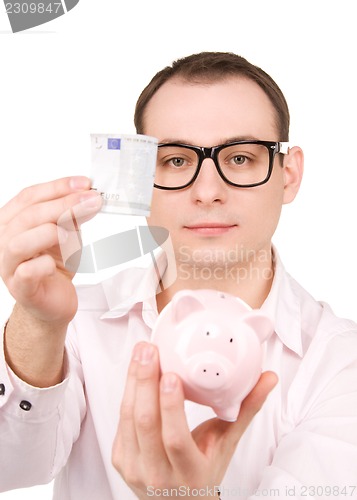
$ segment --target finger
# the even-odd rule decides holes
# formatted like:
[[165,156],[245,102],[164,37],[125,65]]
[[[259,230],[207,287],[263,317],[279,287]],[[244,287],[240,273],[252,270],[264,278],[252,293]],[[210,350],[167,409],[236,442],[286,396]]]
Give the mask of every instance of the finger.
[[137,439],[136,430],[134,420],[134,413],[136,389],[136,383],[137,361],[132,359],[129,366],[127,378],[120,410],[120,417],[117,434],[116,435],[113,446],[112,459],[114,465],[119,471],[123,471],[123,458],[125,457],[126,465],[138,456],[139,452],[139,445]]
[[278,381],[277,375],[274,372],[268,371],[263,373],[255,386],[245,399],[242,404],[242,410],[247,417],[251,420],[254,416],[261,408],[267,397],[271,391],[276,385]]
[[57,221],[59,235],[61,256],[63,264],[70,273],[74,273],[77,271],[81,261],[82,253],[81,225],[96,215],[102,203],[102,199],[99,195],[99,198],[89,199],[89,200],[74,206],[64,212]]
[[18,213],[7,225],[5,231],[5,237],[10,237],[13,235],[43,224],[49,222],[57,223],[58,220],[66,219],[68,211],[75,207],[78,213],[78,218],[85,220],[85,217],[89,218],[99,211],[102,204],[102,199],[100,194],[92,190],[76,193],[64,197],[49,201],[38,203],[30,206]]
[[187,477],[192,473],[195,473],[200,453],[192,437],[187,421],[184,409],[184,392],[180,378],[174,373],[167,373],[162,376],[160,384],[160,399],[162,426],[162,433],[163,443],[169,460],[173,468],[178,470]]
[[134,359],[138,361],[136,377],[136,396],[134,416],[138,441],[143,462],[148,470],[153,467],[157,470],[162,465],[168,463],[162,440],[161,429],[160,400],[159,402],[159,376],[160,372],[158,350],[153,344],[147,343],[140,343],[135,350]]
[[61,198],[71,193],[90,189],[91,181],[89,178],[82,176],[72,176],[45,183],[38,184],[24,189],[15,197],[2,207],[0,215],[0,224],[6,224],[24,209],[35,204],[56,199]]
[[2,262],[2,275],[4,280],[13,275],[16,269],[22,262],[27,261],[47,250],[57,244],[58,244],[58,236],[57,225],[48,223],[19,234],[12,238],[4,252]]
[[241,436],[249,425],[256,414],[259,412],[271,390],[275,387],[278,381],[277,375],[273,372],[267,372],[263,373],[255,386],[242,403],[237,421],[227,428],[230,435],[229,438],[233,444],[239,440]]
[[[70,204],[59,216],[57,220],[57,225],[69,231],[78,231],[81,225],[92,218],[102,205],[102,197],[96,191],[90,191],[80,196],[80,200],[75,204],[70,203]],[[70,202],[73,202],[71,198]]]
[[257,384],[243,402],[236,422],[228,422],[216,418],[205,422],[193,431],[193,435],[199,448],[203,454],[216,463],[216,476],[218,483],[221,481],[228,465],[242,436],[256,414],[261,408],[269,393],[275,386],[277,382],[277,377],[275,373],[271,372],[265,372],[261,376]]
[[9,291],[18,290],[17,300],[21,300],[23,297],[26,301],[30,297],[35,295],[40,285],[44,279],[53,276],[56,268],[54,260],[48,255],[42,255],[28,261],[24,262],[18,266],[10,283],[9,284]]

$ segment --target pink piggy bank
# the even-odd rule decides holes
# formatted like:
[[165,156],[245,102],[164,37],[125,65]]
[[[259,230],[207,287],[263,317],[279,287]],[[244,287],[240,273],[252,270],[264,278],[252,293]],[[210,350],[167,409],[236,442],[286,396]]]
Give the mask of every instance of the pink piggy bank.
[[175,294],[172,300],[161,312],[152,332],[152,342],[158,346],[162,372],[176,372],[182,380],[186,399],[211,407],[220,419],[233,421],[237,419],[241,403],[257,382],[262,371],[263,343],[273,332],[272,320],[258,310],[253,310],[246,303],[234,296],[214,290],[182,290]]

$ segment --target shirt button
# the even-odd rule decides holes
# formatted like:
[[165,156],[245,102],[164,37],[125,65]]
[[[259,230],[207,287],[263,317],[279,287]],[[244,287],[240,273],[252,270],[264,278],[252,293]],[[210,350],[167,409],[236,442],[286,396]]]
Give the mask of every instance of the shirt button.
[[6,395],[5,394],[5,386],[2,382],[0,385],[0,396]]
[[32,405],[30,402],[24,400],[22,401],[21,401],[19,405],[21,409],[25,411],[29,411],[31,409]]

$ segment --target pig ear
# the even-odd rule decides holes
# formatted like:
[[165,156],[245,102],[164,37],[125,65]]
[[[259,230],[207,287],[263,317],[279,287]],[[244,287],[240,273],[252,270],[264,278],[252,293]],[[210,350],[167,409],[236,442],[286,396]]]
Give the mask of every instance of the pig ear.
[[261,343],[262,343],[270,337],[274,330],[274,327],[271,319],[267,316],[258,311],[253,311],[244,316],[244,321],[252,327],[256,333]]
[[180,291],[175,294],[172,300],[172,307],[173,319],[175,323],[179,323],[184,319],[191,313],[201,311],[206,309],[203,303],[195,296],[195,292],[187,291]]

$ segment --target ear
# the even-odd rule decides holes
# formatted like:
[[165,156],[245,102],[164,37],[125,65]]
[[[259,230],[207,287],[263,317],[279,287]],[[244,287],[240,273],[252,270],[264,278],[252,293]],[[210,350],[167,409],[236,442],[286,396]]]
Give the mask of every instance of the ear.
[[178,323],[185,319],[189,315],[194,312],[202,311],[206,309],[203,303],[195,296],[195,291],[183,290],[175,294],[172,300],[172,306],[173,322]]
[[251,327],[256,333],[261,343],[268,339],[272,334],[274,330],[273,324],[270,318],[258,311],[252,311],[242,318],[245,322],[251,326]]
[[304,157],[302,149],[299,147],[295,146],[290,148],[288,154],[284,156],[283,172],[284,178],[284,188],[283,203],[286,204],[291,203],[295,198],[299,190],[303,175],[304,163]]

